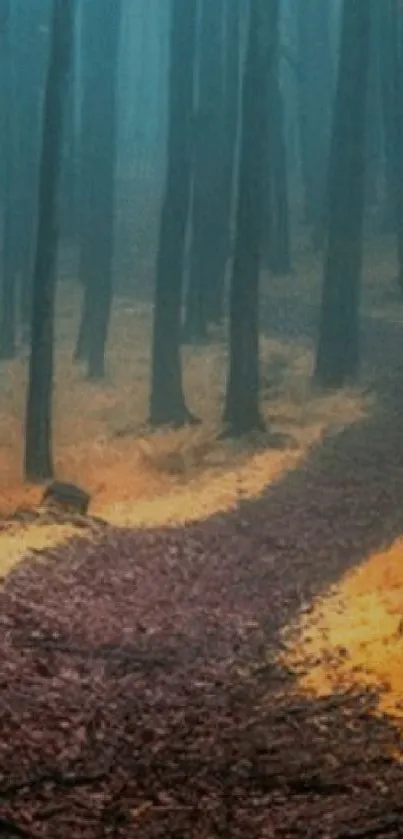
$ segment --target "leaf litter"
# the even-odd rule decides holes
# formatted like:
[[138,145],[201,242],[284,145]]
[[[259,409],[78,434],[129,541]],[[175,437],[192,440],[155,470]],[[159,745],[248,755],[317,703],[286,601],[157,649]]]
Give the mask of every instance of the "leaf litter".
[[[314,598],[351,567],[365,561],[374,546],[403,526],[394,500],[403,489],[402,469],[391,469],[403,456],[400,438],[389,409],[327,443],[297,472],[291,473],[258,500],[241,504],[237,510],[180,528],[120,529],[109,526],[95,541],[82,536],[44,553],[46,562],[24,561],[7,576],[1,595],[0,714],[0,831],[4,836],[47,837],[121,837],[263,837],[338,839],[401,836],[403,777],[401,732],[380,709],[376,691],[346,687],[323,697],[305,696],[289,668],[280,665],[281,631],[302,610],[310,609]],[[374,468],[379,454],[371,445],[374,439],[384,440],[383,477]],[[380,516],[373,519],[369,499],[377,498]]]
[[[115,300],[108,351],[108,378],[102,383],[88,383],[80,366],[73,365],[74,341],[80,318],[79,294],[60,284],[58,291],[57,321],[58,337],[55,362],[54,427],[55,466],[58,479],[72,482],[88,490],[92,495],[91,511],[117,525],[162,525],[168,522],[180,524],[235,507],[240,493],[245,497],[254,497],[271,481],[300,462],[332,423],[340,427],[359,420],[368,409],[367,401],[357,389],[327,396],[311,393],[310,382],[313,360],[312,351],[303,338],[296,340],[261,337],[263,414],[274,430],[290,434],[295,439],[295,447],[281,451],[267,450],[264,438],[242,447],[219,439],[224,396],[227,355],[223,333],[202,351],[187,347],[183,354],[184,384],[189,406],[203,421],[201,428],[153,432],[146,426],[150,365],[150,339],[152,324],[152,305],[128,306],[128,300]],[[23,436],[21,426],[25,403],[27,359],[19,358],[3,364],[0,386],[0,518],[9,516],[19,505],[37,505],[43,488],[24,483],[21,472]]]
[[[202,441],[182,441],[178,435],[157,437],[155,453],[147,442],[139,456],[133,457],[133,440],[123,435],[112,445],[106,431],[119,406],[144,407],[144,366],[130,386],[121,373],[133,363],[133,317],[121,312],[114,316],[131,364],[112,358],[118,389],[94,392],[94,413],[81,428],[59,400],[57,422],[66,416],[74,438],[74,447],[59,424],[59,470],[65,478],[81,477],[83,452],[89,455],[88,486],[99,489],[99,512],[108,513],[111,524],[152,524],[152,531],[109,528],[96,538],[62,527],[46,535],[46,528],[27,527],[18,552],[14,533],[1,533],[1,539],[14,539],[6,572],[20,560],[24,542],[35,551],[6,578],[0,597],[0,835],[7,837],[118,837],[267,837],[335,839],[402,836],[403,779],[401,729],[384,713],[377,679],[333,679],[327,690],[313,690],[300,680],[301,634],[295,616],[313,614],[324,592],[358,563],[365,570],[367,557],[392,543],[403,531],[403,519],[395,500],[403,496],[403,455],[399,429],[400,405],[384,405],[382,415],[365,421],[356,394],[316,401],[314,409],[301,390],[308,381],[312,355],[298,349],[286,399],[268,397],[281,425],[298,417],[296,434],[299,450],[272,466],[264,451],[236,457],[230,468],[201,472],[192,454]],[[4,449],[5,506],[35,501],[34,487],[23,491],[15,471],[24,370],[10,366],[10,396],[15,400],[13,420],[1,419],[12,445],[12,463]],[[320,452],[310,450],[335,418],[339,430],[355,419],[358,428],[347,429],[334,444],[325,438]],[[88,392],[70,372],[67,404],[88,407]],[[195,374],[200,363],[191,357],[184,372],[205,406],[205,394]],[[273,477],[277,483],[262,498],[239,504],[239,468],[243,470],[244,496],[252,500]],[[333,654],[332,627],[324,619],[321,632],[331,638],[327,649],[315,650],[318,658]],[[186,468],[171,470],[172,451],[183,453]],[[202,519],[214,517],[178,528],[164,527],[168,523]],[[346,630],[343,639],[348,662],[352,647]],[[284,657],[285,641],[294,648],[294,657]],[[116,490],[127,485],[127,497],[116,497]],[[218,358],[213,351],[208,363],[214,371]],[[293,351],[278,341],[282,357]],[[293,627],[290,639],[281,633],[285,626]],[[220,387],[214,391],[216,405],[220,405]],[[57,364],[65,365],[64,347]],[[276,342],[267,342],[270,357]]]

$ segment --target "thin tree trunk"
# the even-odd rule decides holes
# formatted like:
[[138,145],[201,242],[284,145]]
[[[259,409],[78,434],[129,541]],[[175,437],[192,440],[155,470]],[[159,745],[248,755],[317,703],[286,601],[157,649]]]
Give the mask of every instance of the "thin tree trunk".
[[381,101],[383,121],[384,169],[386,188],[386,200],[384,224],[384,230],[389,233],[394,229],[395,223],[396,197],[396,144],[397,134],[396,130],[397,104],[399,81],[399,40],[397,36],[399,16],[398,15],[397,0],[385,0],[379,11],[379,37],[381,84]]
[[385,155],[386,205],[386,227],[388,231],[395,230],[396,236],[398,271],[397,282],[403,292],[403,17],[397,0],[386,0],[379,10],[380,32],[379,37],[381,61],[382,99]]
[[306,220],[312,229],[314,246],[318,247],[322,242],[324,222],[323,216],[326,197],[326,173],[328,158],[331,121],[331,103],[333,91],[332,52],[330,45],[330,23],[329,19],[330,5],[326,0],[297,0],[297,16],[299,40],[298,89],[300,144]]
[[34,259],[37,237],[38,215],[37,198],[39,186],[39,176],[41,145],[43,94],[48,63],[49,41],[47,28],[49,20],[49,5],[41,0],[32,0],[28,3],[16,3],[12,0],[13,13],[15,17],[14,25],[16,36],[13,43],[13,49],[15,57],[15,101],[19,103],[15,113],[14,135],[15,143],[15,154],[18,165],[14,174],[13,199],[13,238],[18,244],[14,257],[16,264],[16,271],[20,276],[18,308],[22,327],[22,338],[29,345],[32,299],[32,280],[34,268]]
[[207,337],[207,329],[209,318],[209,304],[212,293],[220,279],[219,274],[223,269],[220,251],[222,245],[220,223],[222,210],[221,199],[223,116],[223,37],[224,33],[223,0],[201,0],[201,13],[198,58],[198,93],[193,148],[193,183],[190,260],[190,273],[186,305],[186,318],[184,326],[184,335],[187,340],[204,341]]
[[379,178],[381,170],[382,157],[381,136],[381,95],[380,86],[381,82],[380,65],[380,57],[378,48],[379,34],[379,28],[376,24],[376,17],[381,10],[379,0],[368,0],[372,6],[371,11],[373,24],[371,28],[370,55],[368,74],[367,115],[366,171],[366,181],[365,200],[366,206],[374,214],[379,208]]
[[277,29],[272,35],[274,52],[271,64],[271,70],[269,84],[269,103],[270,121],[268,129],[268,138],[266,154],[267,166],[267,185],[264,198],[265,230],[263,253],[265,264],[275,275],[288,275],[291,270],[291,250],[289,216],[288,181],[287,154],[285,138],[284,101],[280,83],[280,29],[278,20]]
[[170,60],[169,83],[168,154],[165,193],[161,216],[157,265],[153,332],[150,407],[150,422],[154,425],[181,425],[192,418],[185,404],[182,383],[180,349],[181,315],[185,243],[191,191],[191,139],[193,112],[194,62],[196,36],[196,0],[171,0]]
[[398,273],[398,284],[403,292],[403,23],[402,10],[396,6],[397,0],[392,0],[392,21],[391,42],[391,49],[393,56],[394,73],[392,79],[394,124],[393,137],[394,152],[393,157],[395,165],[394,170],[394,211],[397,251]]
[[18,250],[15,238],[15,209],[13,205],[14,197],[13,193],[15,185],[14,179],[15,165],[15,109],[14,58],[12,50],[11,11],[10,0],[7,0],[7,4],[3,3],[1,8],[2,14],[1,18],[3,27],[2,40],[5,44],[3,60],[5,64],[5,83],[3,93],[4,118],[3,127],[4,182],[3,217],[3,255],[0,312],[0,359],[11,359],[15,357],[16,349],[16,303],[17,269],[15,256]]
[[360,0],[344,0],[342,23],[341,50],[333,129],[330,169],[329,198],[329,220],[324,271],[319,337],[316,364],[316,379],[323,385],[339,387],[357,374],[359,363],[359,311],[362,253],[362,234],[364,210],[366,146],[366,99],[369,61],[371,4]]
[[53,476],[52,440],[52,390],[53,368],[54,312],[56,281],[56,259],[58,239],[57,212],[58,187],[60,175],[63,139],[63,115],[67,89],[68,72],[71,64],[74,26],[74,0],[53,0],[51,34],[51,45],[44,104],[39,193],[39,215],[35,264],[33,280],[33,300],[31,334],[31,347],[26,418],[25,469],[26,477],[32,480],[42,480]]
[[278,4],[267,7],[265,0],[250,0],[249,34],[243,81],[241,143],[235,252],[230,294],[230,351],[229,368],[224,415],[224,423],[229,434],[237,436],[256,430],[262,430],[264,426],[259,407],[259,278],[262,238],[263,208],[263,177],[268,135],[268,102],[270,65],[274,51],[273,27],[277,25]]
[[272,160],[273,212],[272,216],[273,222],[272,235],[269,239],[270,254],[269,259],[271,269],[274,274],[282,276],[291,273],[291,248],[289,206],[288,172],[285,136],[284,103],[278,75],[273,76],[273,88],[271,96],[272,110],[271,128],[272,132]]
[[221,167],[221,178],[222,204],[218,222],[220,229],[218,240],[219,246],[217,280],[211,290],[208,314],[210,321],[215,324],[221,323],[224,315],[224,300],[227,263],[231,254],[234,201],[234,186],[238,140],[240,90],[241,40],[240,36],[241,14],[239,0],[225,0],[224,19],[225,38],[224,71],[223,131],[222,144]]
[[116,172],[117,120],[117,77],[121,23],[121,0],[90,0],[84,12],[83,24],[86,28],[86,44],[90,44],[90,38],[97,43],[91,54],[91,60],[87,57],[85,75],[83,113],[82,174],[86,193],[83,206],[83,228],[80,259],[80,272],[84,272],[83,281],[85,291],[81,323],[75,357],[88,361],[88,378],[101,379],[105,374],[105,354],[112,301]]

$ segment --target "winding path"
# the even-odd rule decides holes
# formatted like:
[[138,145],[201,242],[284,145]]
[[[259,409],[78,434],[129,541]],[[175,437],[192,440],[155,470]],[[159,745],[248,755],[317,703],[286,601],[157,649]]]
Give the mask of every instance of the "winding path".
[[[314,596],[375,550],[386,546],[403,533],[403,445],[400,365],[388,361],[378,392],[378,404],[370,417],[320,445],[301,469],[287,475],[255,501],[244,504],[237,511],[177,530],[139,531],[109,530],[100,543],[76,540],[60,551],[50,552],[47,564],[28,562],[11,573],[1,594],[0,690],[0,835],[63,838],[69,830],[76,837],[124,836],[129,837],[293,837],[324,839],[402,835],[403,768],[387,755],[399,737],[387,722],[372,717],[372,697],[334,697],[325,701],[309,701],[295,695],[291,676],[275,665],[281,630]],[[396,350],[390,339],[384,345],[383,361]]]

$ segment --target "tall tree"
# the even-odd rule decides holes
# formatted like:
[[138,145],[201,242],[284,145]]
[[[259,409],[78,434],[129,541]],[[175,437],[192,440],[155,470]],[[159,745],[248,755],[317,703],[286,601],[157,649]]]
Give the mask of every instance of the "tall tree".
[[297,67],[300,144],[306,219],[312,230],[315,248],[321,243],[324,221],[323,216],[326,193],[326,174],[328,159],[331,124],[333,84],[333,52],[331,48],[330,25],[331,3],[320,0],[299,0],[296,4],[298,31],[298,63]]
[[266,164],[266,153],[268,134],[269,88],[270,64],[273,60],[279,9],[278,0],[269,4],[264,0],[250,0],[248,42],[244,73],[241,112],[241,140],[235,248],[230,294],[230,351],[229,368],[224,415],[224,421],[230,434],[237,436],[263,427],[259,406],[259,326],[258,322],[259,282],[263,218],[263,175]]
[[49,55],[49,17],[50,3],[43,0],[30,0],[29,4],[20,0],[12,0],[12,24],[15,34],[13,40],[15,101],[19,106],[14,108],[13,125],[14,159],[18,162],[13,171],[12,202],[12,241],[17,244],[14,255],[15,265],[14,272],[20,276],[19,297],[19,314],[23,329],[23,337],[28,343],[31,316],[33,264],[37,237],[38,211],[37,201],[39,178],[42,122],[43,95]]
[[13,204],[15,153],[15,139],[14,135],[15,111],[14,57],[12,39],[12,5],[9,0],[2,0],[0,7],[0,45],[2,49],[2,67],[3,79],[2,102],[3,118],[2,122],[3,188],[2,204],[3,208],[3,235],[0,313],[0,359],[10,359],[14,357],[16,348],[16,308],[17,270],[15,256],[17,249],[14,238],[15,232],[15,214]]
[[381,68],[381,80],[385,157],[385,167],[387,200],[386,205],[386,217],[387,229],[396,229],[398,266],[398,284],[403,291],[403,8],[399,0],[386,0],[378,9],[380,58]]
[[33,282],[31,345],[26,421],[25,475],[32,480],[49,479],[53,475],[52,442],[51,437],[54,319],[56,280],[56,258],[58,241],[57,210],[58,187],[61,164],[63,137],[63,117],[72,52],[74,25],[74,0],[53,0],[50,39],[50,51],[43,112],[42,144],[41,149],[37,240]]
[[357,373],[359,362],[359,309],[362,254],[362,235],[364,207],[366,146],[366,100],[370,46],[371,4],[360,0],[344,0],[337,90],[336,95],[330,163],[328,206],[328,226],[325,259],[319,336],[316,363],[316,378],[322,385],[341,386]]
[[386,0],[377,10],[374,26],[378,31],[378,45],[380,57],[381,97],[384,159],[384,172],[386,188],[386,194],[384,226],[389,232],[394,226],[396,199],[396,187],[397,183],[396,172],[396,155],[397,123],[396,118],[398,114],[397,103],[399,80],[399,53],[398,24],[399,20],[398,13],[399,4],[398,0]]
[[221,154],[220,177],[217,186],[220,190],[221,208],[218,216],[217,257],[218,263],[215,282],[210,284],[208,316],[212,323],[221,323],[224,313],[224,301],[226,270],[231,251],[232,230],[233,226],[234,193],[239,122],[241,51],[241,0],[225,0],[224,15],[224,73]]
[[222,212],[220,182],[222,174],[222,131],[224,67],[223,62],[224,29],[223,0],[201,0],[197,77],[197,100],[193,138],[193,183],[190,266],[184,334],[187,339],[202,340],[207,337],[207,326],[209,318],[209,304],[212,292],[219,281],[219,272],[224,269],[219,254],[221,243],[220,217]]
[[382,12],[384,4],[379,4],[379,0],[369,0],[371,7],[371,28],[370,53],[368,73],[367,112],[366,167],[366,179],[365,200],[366,206],[375,216],[379,208],[379,198],[380,174],[382,170],[382,114],[381,91],[380,53],[379,46],[380,34],[379,16]]
[[85,293],[76,357],[88,361],[88,374],[90,378],[102,378],[105,373],[105,354],[112,301],[113,279],[114,230],[116,177],[117,118],[117,80],[121,23],[121,0],[87,0],[84,5],[82,23],[86,49],[83,90],[82,135],[82,160],[83,216],[80,262]]
[[269,97],[270,119],[268,130],[268,140],[266,153],[267,167],[267,185],[264,198],[265,223],[266,229],[265,233],[263,254],[267,266],[275,275],[284,275],[289,273],[291,269],[291,253],[289,211],[288,180],[287,152],[285,134],[285,122],[283,94],[280,77],[280,56],[281,52],[280,37],[280,21],[278,16],[276,30],[272,34],[272,43],[273,55],[270,64],[269,87]]
[[392,35],[393,72],[392,79],[394,124],[393,139],[395,170],[394,213],[397,242],[398,274],[398,283],[403,292],[403,7],[401,3],[397,4],[397,0],[391,0]]
[[79,196],[78,192],[79,180],[80,127],[82,106],[81,97],[81,19],[83,4],[83,0],[76,0],[76,6],[74,40],[74,55],[66,111],[64,150],[61,178],[62,211],[62,233],[69,243],[76,245],[79,243],[80,226],[79,221]]
[[182,383],[180,349],[181,313],[185,243],[191,191],[191,141],[193,114],[194,64],[196,33],[196,0],[171,0],[169,95],[168,140],[168,156],[165,193],[161,216],[157,262],[152,355],[150,410],[150,422],[154,425],[172,424],[181,425],[193,418],[185,405]]

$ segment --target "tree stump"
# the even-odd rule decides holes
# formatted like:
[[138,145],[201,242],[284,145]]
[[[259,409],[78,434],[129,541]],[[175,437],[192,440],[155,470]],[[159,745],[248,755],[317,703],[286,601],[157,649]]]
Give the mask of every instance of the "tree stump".
[[87,514],[88,509],[91,498],[87,492],[74,484],[60,481],[54,481],[48,485],[43,494],[41,506],[48,510],[83,516]]

